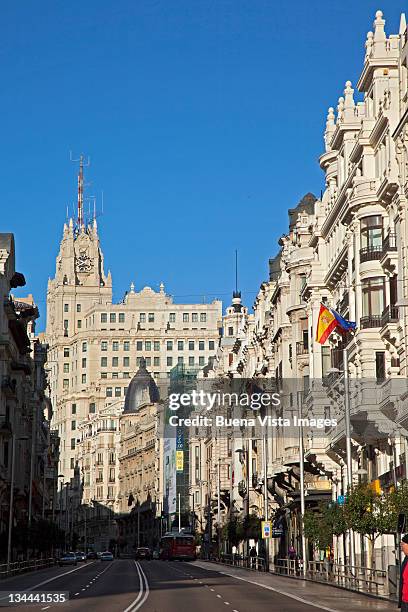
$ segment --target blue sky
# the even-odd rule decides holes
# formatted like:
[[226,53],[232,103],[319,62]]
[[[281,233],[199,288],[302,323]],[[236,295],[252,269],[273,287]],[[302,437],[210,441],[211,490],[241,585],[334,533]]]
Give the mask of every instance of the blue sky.
[[0,29],[2,175],[1,188],[1,231],[15,232],[18,270],[26,275],[27,285],[21,293],[33,292],[42,314],[40,328],[45,324],[46,281],[53,273],[67,205],[76,202],[76,166],[69,161],[69,150],[91,156],[88,194],[104,195],[104,215],[98,219],[106,266],[112,271],[115,299],[119,300],[133,279],[138,289],[147,284],[156,289],[162,280],[177,301],[198,301],[218,297],[228,302],[234,285],[234,250],[239,250],[239,284],[246,302],[251,305],[260,283],[268,276],[268,258],[277,252],[277,239],[287,228],[287,211],[309,190],[319,195],[324,182],[317,160],[323,149],[322,137],[328,105],[335,106],[348,78],[355,84],[362,68],[365,39],[377,9],[383,9],[387,33],[397,33],[403,3],[389,0],[382,6],[369,0],[335,2],[324,0],[282,2],[273,0],[96,0],[3,2]]

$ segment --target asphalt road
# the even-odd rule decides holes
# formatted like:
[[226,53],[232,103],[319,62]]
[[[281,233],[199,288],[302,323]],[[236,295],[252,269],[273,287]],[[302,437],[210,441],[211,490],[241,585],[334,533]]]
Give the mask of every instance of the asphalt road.
[[[296,595],[289,579],[283,588],[269,589],[252,583],[259,575],[248,571],[242,579],[222,574],[199,563],[152,561],[116,560],[112,562],[90,562],[76,567],[52,568],[1,581],[0,591],[30,590],[34,593],[38,591],[70,591],[70,602],[59,604],[24,605],[16,607],[0,607],[0,611],[24,609],[58,612],[72,611],[127,612],[177,612],[185,610],[200,612],[257,612],[268,610],[279,612],[339,612],[343,609],[365,610],[370,608],[351,605],[345,608],[322,600],[317,593],[305,596]],[[336,597],[342,598],[342,591],[336,590]]]

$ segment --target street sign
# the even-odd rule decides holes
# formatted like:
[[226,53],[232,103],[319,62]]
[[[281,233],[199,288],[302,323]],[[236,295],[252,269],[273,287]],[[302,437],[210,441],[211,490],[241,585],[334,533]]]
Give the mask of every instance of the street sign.
[[262,538],[265,539],[269,539],[271,536],[271,522],[269,521],[263,521],[261,522],[262,532]]
[[338,505],[343,506],[345,503],[345,497],[344,495],[340,495],[337,497],[337,501]]
[[184,466],[184,454],[183,450],[176,450],[176,472],[183,472]]
[[176,437],[176,449],[179,450],[183,450],[184,448],[184,436],[183,429],[179,427],[177,428]]

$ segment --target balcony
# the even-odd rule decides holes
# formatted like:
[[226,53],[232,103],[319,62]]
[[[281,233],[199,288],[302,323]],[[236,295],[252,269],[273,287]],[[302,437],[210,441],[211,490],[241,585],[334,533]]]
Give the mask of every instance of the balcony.
[[384,252],[384,248],[383,244],[379,245],[371,245],[367,247],[360,248],[360,262],[362,263],[370,261],[381,260],[383,256]]
[[397,323],[399,320],[399,310],[398,306],[392,305],[388,305],[384,310],[382,314],[381,322],[381,326],[385,326],[389,323]]
[[309,353],[309,349],[307,345],[302,341],[298,342],[296,342],[296,354],[297,356],[302,355],[308,355]]
[[388,251],[396,251],[397,249],[396,238],[396,234],[393,232],[388,232],[387,236],[384,238],[383,243],[383,251],[387,252]]
[[372,315],[368,316],[365,316],[360,318],[360,329],[381,328],[382,326],[382,315]]

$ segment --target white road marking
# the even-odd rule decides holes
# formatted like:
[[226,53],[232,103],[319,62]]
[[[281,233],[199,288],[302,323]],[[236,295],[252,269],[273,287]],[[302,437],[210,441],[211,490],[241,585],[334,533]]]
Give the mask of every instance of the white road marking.
[[221,595],[219,594],[217,594],[217,598],[221,598]]
[[47,607],[43,607],[42,610],[46,610],[51,606],[45,606]]
[[328,612],[341,612],[335,609],[326,607],[318,604],[311,601],[279,589],[242,577],[237,576],[223,571],[217,570],[213,570],[220,574],[228,576],[245,582],[250,583],[255,585],[288,597],[295,600],[305,604],[319,609]]
[[137,597],[123,612],[135,612],[143,605],[147,598],[149,594],[149,588],[147,578],[139,562],[134,561],[138,573],[139,579],[139,593]]
[[230,603],[226,601],[224,601],[225,606],[226,605],[230,605]]
[[79,595],[79,592],[78,592],[74,594],[76,595],[75,596]]

